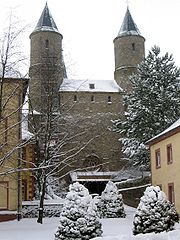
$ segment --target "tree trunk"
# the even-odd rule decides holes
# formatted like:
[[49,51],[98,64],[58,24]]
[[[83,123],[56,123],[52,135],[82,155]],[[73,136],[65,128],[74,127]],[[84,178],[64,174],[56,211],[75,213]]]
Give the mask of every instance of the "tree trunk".
[[44,179],[41,191],[40,198],[39,209],[38,213],[38,217],[37,222],[42,224],[43,222],[43,215],[44,201],[45,194],[46,184],[46,177],[45,175]]

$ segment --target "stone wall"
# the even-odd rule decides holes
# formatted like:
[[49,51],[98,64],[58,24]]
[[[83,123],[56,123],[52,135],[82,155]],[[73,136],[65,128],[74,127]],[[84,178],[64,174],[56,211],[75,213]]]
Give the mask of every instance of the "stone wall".
[[134,180],[132,179],[131,181],[131,179],[127,181],[116,183],[117,186],[119,190],[119,194],[120,192],[122,194],[124,203],[128,205],[133,207],[137,207],[140,201],[141,196],[142,197],[147,186],[149,186],[151,182],[151,178],[149,176],[145,176],[147,177],[138,178]]
[[[76,136],[74,140],[75,145],[79,147],[79,149],[85,146],[82,151],[79,152],[78,155],[74,156],[74,159],[79,168],[84,168],[96,165],[101,165],[97,168],[102,171],[116,171],[124,165],[124,161],[122,160],[121,145],[119,138],[119,134],[113,131],[113,125],[112,120],[115,120],[121,117],[123,109],[122,108],[122,97],[120,93],[116,93],[76,92],[64,92],[60,93],[61,101],[61,105],[63,106],[62,117],[64,117],[64,132],[68,132],[72,137]],[[90,161],[96,156],[96,164]],[[90,101],[92,96],[94,96],[94,101]],[[73,148],[73,143],[71,146],[70,144],[67,146]],[[111,101],[108,101],[108,97],[111,97]],[[76,94],[76,101],[74,101],[74,97]]]

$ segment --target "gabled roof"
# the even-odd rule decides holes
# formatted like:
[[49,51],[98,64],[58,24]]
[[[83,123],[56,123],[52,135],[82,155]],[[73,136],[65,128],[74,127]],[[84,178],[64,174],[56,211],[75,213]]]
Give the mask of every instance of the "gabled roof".
[[47,3],[46,4],[43,11],[37,24],[33,32],[34,34],[34,32],[45,31],[51,31],[59,33],[58,29],[52,16],[49,10]]
[[129,10],[129,9],[128,7],[123,21],[123,22],[119,31],[118,36],[122,36],[135,35],[141,35],[139,30],[136,25],[133,19]]
[[66,77],[63,81],[63,82],[60,87],[59,91],[64,92],[122,92],[122,90],[118,85],[115,80],[95,80],[83,79],[85,80],[79,79],[66,79]]
[[148,146],[149,145],[152,145],[162,140],[166,139],[166,138],[171,136],[179,132],[180,132],[180,118],[169,127],[162,132],[151,139],[147,141]]

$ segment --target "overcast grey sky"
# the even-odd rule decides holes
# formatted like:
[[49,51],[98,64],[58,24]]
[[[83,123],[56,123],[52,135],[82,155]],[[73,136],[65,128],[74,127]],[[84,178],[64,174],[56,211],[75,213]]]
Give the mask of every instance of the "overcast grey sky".
[[[113,40],[117,35],[124,17],[127,7],[126,0],[48,0],[48,5],[51,13],[63,37],[65,61],[68,66],[68,73],[70,70],[70,77],[84,79],[112,79],[114,71],[114,55]],[[155,44],[161,47],[162,53],[168,52],[173,54],[176,65],[180,67],[180,36],[179,32],[180,14],[180,0],[129,0],[129,8],[133,18],[141,33],[146,38],[146,54],[151,48]],[[25,49],[29,54],[29,35],[34,28],[38,20],[45,5],[46,0],[0,0],[1,5],[0,12],[0,28],[1,32],[4,24],[5,17],[11,8],[16,9],[12,11],[18,15],[23,24],[30,24],[31,26],[27,31],[24,41]]]

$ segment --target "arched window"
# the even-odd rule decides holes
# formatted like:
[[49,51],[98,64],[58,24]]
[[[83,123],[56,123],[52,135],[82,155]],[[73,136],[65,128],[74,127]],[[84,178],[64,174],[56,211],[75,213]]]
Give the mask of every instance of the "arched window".
[[87,156],[84,161],[83,164],[84,167],[87,168],[88,172],[89,170],[93,170],[97,169],[100,170],[102,168],[101,164],[101,160],[99,158],[96,154],[92,154],[88,156]]

